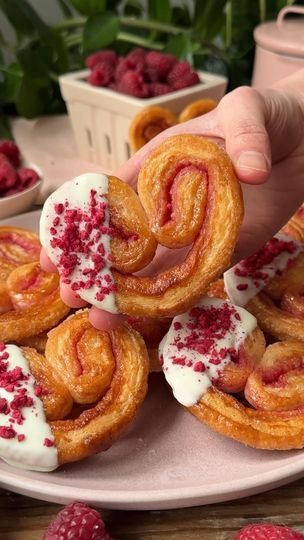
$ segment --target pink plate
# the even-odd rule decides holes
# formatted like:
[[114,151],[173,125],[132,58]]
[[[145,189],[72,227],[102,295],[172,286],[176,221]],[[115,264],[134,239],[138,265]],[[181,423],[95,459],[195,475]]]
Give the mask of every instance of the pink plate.
[[[184,410],[172,397],[161,374],[155,374],[150,377],[149,393],[135,421],[123,438],[107,451],[82,462],[61,468],[51,473],[36,473],[13,468],[0,461],[0,482],[3,487],[36,498],[65,504],[75,499],[106,508],[133,510],[177,508],[234,499],[267,490],[291,481],[304,475],[304,451],[272,452],[253,450],[213,432]],[[0,223],[24,227],[34,230],[38,228],[39,212],[31,212]]]

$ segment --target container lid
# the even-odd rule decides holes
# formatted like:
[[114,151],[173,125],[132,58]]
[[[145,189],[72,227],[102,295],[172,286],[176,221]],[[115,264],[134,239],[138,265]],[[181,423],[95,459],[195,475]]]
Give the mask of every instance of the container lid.
[[[269,50],[283,54],[298,57],[304,57],[304,7],[298,6],[287,6],[280,11],[276,21],[264,23],[255,28],[254,33],[254,37],[257,44]],[[303,16],[290,19],[285,19],[285,14],[299,14]]]

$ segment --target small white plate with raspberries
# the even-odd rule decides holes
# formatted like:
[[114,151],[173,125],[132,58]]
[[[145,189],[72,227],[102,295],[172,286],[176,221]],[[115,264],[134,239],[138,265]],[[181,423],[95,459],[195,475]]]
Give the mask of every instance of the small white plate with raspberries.
[[34,204],[40,190],[42,182],[42,171],[37,165],[28,162],[22,158],[19,148],[12,140],[0,140],[0,217],[1,219],[16,215],[29,209]]

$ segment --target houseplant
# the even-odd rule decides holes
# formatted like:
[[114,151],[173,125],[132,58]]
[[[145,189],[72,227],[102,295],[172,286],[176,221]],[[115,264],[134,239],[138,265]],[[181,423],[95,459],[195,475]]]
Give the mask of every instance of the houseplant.
[[56,0],[62,11],[62,19],[57,25],[49,25],[42,19],[27,0],[0,0],[0,8],[15,32],[15,43],[7,43],[0,35],[0,101],[1,105],[0,128],[0,137],[9,136],[7,116],[16,114],[28,118],[34,118],[40,115],[64,112],[64,103],[59,91],[58,80],[60,74],[82,68],[85,56],[92,51],[109,46],[123,54],[135,46],[171,52],[190,61],[197,68],[228,74],[231,88],[250,81],[254,46],[252,30],[259,22],[275,18],[279,10],[287,3],[303,4],[303,0],[295,3],[291,0],[193,0],[178,7],[172,6],[169,0],[149,0],[146,11],[139,0],[129,0],[122,2],[115,0]]

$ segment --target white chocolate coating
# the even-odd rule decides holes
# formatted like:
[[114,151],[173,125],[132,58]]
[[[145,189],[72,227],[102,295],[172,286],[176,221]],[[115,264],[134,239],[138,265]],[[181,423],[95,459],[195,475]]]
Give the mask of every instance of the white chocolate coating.
[[[191,320],[190,311],[174,318],[168,332],[164,337],[159,347],[159,355],[163,362],[162,367],[166,380],[172,388],[175,398],[183,405],[188,407],[198,402],[212,384],[212,381],[216,380],[225,367],[232,359],[229,353],[216,364],[212,363],[212,354],[203,354],[190,347],[178,348],[178,343],[184,342],[191,332],[187,326]],[[246,338],[255,328],[257,324],[255,317],[242,308],[234,306],[227,301],[205,297],[196,305],[206,311],[210,308],[221,309],[226,303],[232,310],[233,328],[225,333],[220,339],[213,337],[215,343],[212,352],[218,354],[220,350],[233,348],[237,351]],[[195,371],[194,367],[198,362],[203,364],[205,371]],[[185,366],[174,362],[175,358],[185,358]],[[176,330],[176,326],[181,327]]]
[[[0,436],[0,455],[2,459],[12,466],[30,470],[47,472],[58,468],[58,461],[57,450],[55,446],[45,446],[45,439],[53,442],[54,438],[50,427],[45,418],[42,401],[36,396],[34,391],[35,385],[35,380],[29,369],[28,363],[20,348],[14,345],[6,345],[5,350],[9,355],[8,361],[7,371],[19,367],[22,369],[22,373],[26,376],[26,380],[21,380],[18,387],[13,392],[9,392],[4,388],[0,387],[0,398],[7,400],[9,407],[16,394],[18,389],[25,389],[27,397],[32,398],[33,402],[31,406],[22,407],[21,411],[24,421],[20,424],[10,422],[11,413],[6,414],[0,413],[0,426],[9,427],[13,428],[17,432],[14,438],[4,438]],[[18,441],[18,435],[25,435],[24,440]]]
[[[249,276],[239,276],[235,273],[238,269],[242,270],[242,261],[225,272],[223,276],[225,288],[231,302],[236,305],[244,307],[250,300],[252,298],[262,290],[265,286],[277,273],[285,270],[289,262],[296,258],[303,249],[302,244],[292,239],[288,236],[281,233],[274,236],[274,238],[287,242],[295,244],[295,249],[293,253],[283,251],[274,258],[272,262],[263,266],[259,270],[264,274],[268,276],[263,279],[255,279]],[[238,287],[245,287],[239,291]]]
[[[44,205],[40,222],[40,241],[50,259],[58,269],[62,277],[62,269],[60,262],[61,248],[52,246],[53,239],[63,235],[66,228],[65,215],[66,210],[75,209],[80,209],[84,215],[90,216],[90,198],[92,191],[96,192],[96,197],[98,204],[105,204],[103,228],[110,228],[110,217],[106,195],[108,191],[108,176],[101,174],[87,173],[65,183],[48,197]],[[104,268],[98,271],[98,278],[103,286],[96,285],[96,279],[91,286],[74,289],[82,300],[111,313],[117,313],[114,292],[110,292],[101,299],[97,298],[102,288],[114,283],[113,275],[111,271],[111,256],[110,237],[108,233],[99,233],[100,238],[95,242],[97,228],[93,228],[88,234],[86,244],[91,243],[87,253],[75,252],[77,263],[69,278],[71,287],[81,282],[89,283],[83,272],[94,268],[92,257],[99,256],[98,248],[102,245],[104,249],[103,260]],[[90,219],[78,225],[78,233],[85,232],[85,227],[90,223]],[[62,214],[56,214],[55,206],[59,204],[63,204],[65,209]],[[54,227],[55,218],[60,222]],[[50,233],[55,229],[55,234]],[[72,249],[69,254],[73,255]]]

